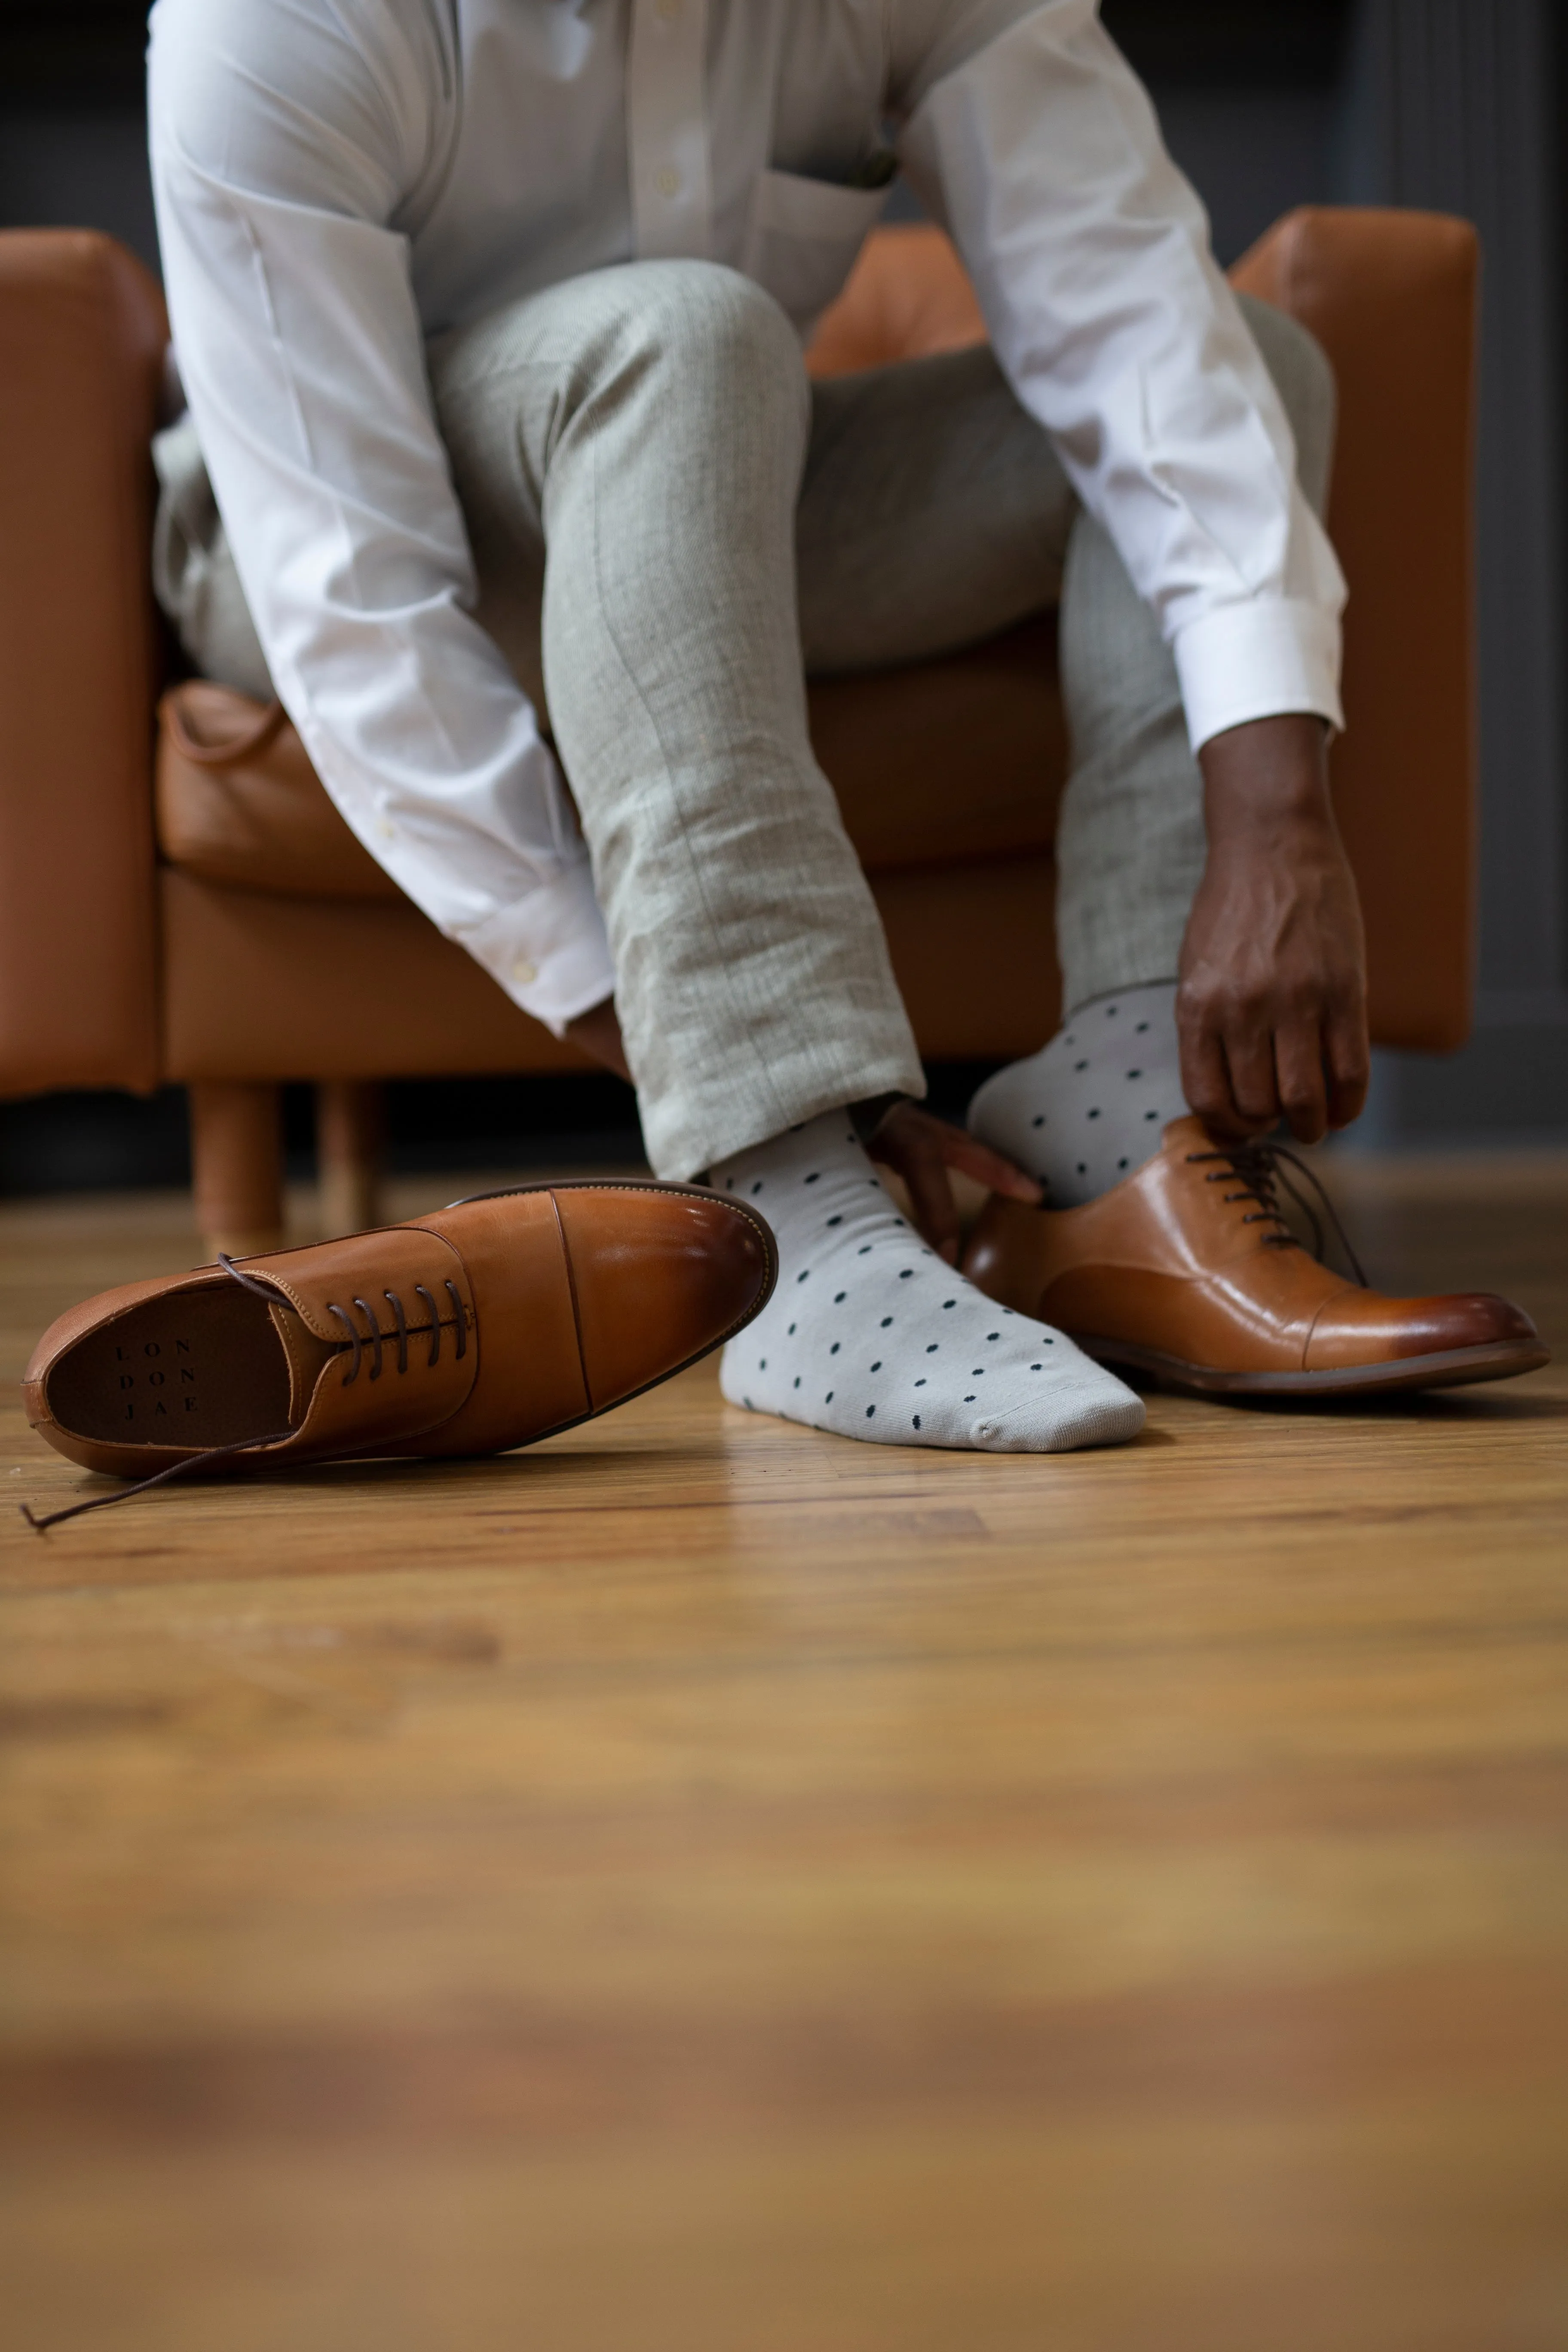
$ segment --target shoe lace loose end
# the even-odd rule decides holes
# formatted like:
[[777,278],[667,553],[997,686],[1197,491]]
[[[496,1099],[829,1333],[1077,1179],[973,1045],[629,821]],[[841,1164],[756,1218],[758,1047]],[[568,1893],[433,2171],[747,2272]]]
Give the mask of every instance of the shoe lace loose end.
[[95,1510],[119,1504],[218,1459],[279,1444],[294,1434],[289,1429],[242,1441],[228,1445],[204,1449],[112,1493],[97,1496],[37,1517],[25,1502],[18,1507],[28,1525],[40,1535],[58,1524]]

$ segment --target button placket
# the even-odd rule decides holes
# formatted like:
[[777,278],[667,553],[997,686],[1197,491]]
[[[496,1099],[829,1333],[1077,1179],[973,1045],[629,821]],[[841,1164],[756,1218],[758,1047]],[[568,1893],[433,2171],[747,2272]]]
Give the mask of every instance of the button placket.
[[711,194],[706,97],[706,44],[708,0],[633,0],[626,89],[628,152],[636,247],[638,257],[711,257]]

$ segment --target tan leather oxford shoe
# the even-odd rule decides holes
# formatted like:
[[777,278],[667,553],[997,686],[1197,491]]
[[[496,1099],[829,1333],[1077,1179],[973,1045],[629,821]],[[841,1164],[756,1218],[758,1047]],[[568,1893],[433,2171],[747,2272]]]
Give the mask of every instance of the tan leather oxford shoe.
[[236,1467],[279,1467],[336,1456],[487,1454],[518,1446],[605,1412],[690,1364],[742,1328],[766,1302],[777,1273],[769,1226],[747,1206],[701,1189],[626,1181],[540,1185],[477,1197],[407,1223],[110,1290],[68,1311],[39,1340],[23,1382],[27,1418],[50,1444],[84,1467],[133,1481],[225,1461]]
[[1278,1203],[1279,1154],[1272,1146],[1219,1147],[1195,1118],[1172,1122],[1155,1158],[1099,1200],[1062,1212],[1041,1211],[994,1198],[981,1214],[962,1270],[992,1298],[1056,1327],[1099,1360],[1194,1393],[1311,1396],[1433,1387],[1507,1378],[1539,1368],[1550,1360],[1529,1317],[1501,1297],[1481,1294],[1407,1299],[1386,1297],[1332,1273],[1291,1234]]

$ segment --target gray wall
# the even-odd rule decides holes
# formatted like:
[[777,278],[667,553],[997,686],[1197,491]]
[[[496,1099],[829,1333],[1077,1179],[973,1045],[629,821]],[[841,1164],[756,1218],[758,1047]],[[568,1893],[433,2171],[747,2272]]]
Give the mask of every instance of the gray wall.
[[77,112],[54,106],[25,110],[7,110],[0,101],[0,226],[69,226],[105,228],[133,248],[152,268],[157,268],[157,245],[145,150],[145,131],[141,113],[108,105]]
[[1478,638],[1480,673],[1482,780],[1479,982],[1474,1041],[1454,1058],[1384,1056],[1367,1128],[1369,1140],[1568,1135],[1568,752],[1562,670],[1568,644],[1568,526],[1563,456],[1563,166],[1559,130],[1567,65],[1554,0],[1364,0],[1358,13],[1346,94],[1338,184],[1348,201],[1407,205],[1463,214],[1479,224],[1484,254],[1478,467]]

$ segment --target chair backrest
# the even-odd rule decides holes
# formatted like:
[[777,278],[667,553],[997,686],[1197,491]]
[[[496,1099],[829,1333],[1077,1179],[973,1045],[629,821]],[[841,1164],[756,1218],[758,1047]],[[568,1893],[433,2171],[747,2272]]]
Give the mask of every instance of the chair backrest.
[[0,232],[0,1096],[65,1087],[153,1087],[159,1077],[152,804],[153,713],[160,646],[148,575],[153,475],[149,456],[168,331],[161,293],[146,268],[110,238],[83,230]]

